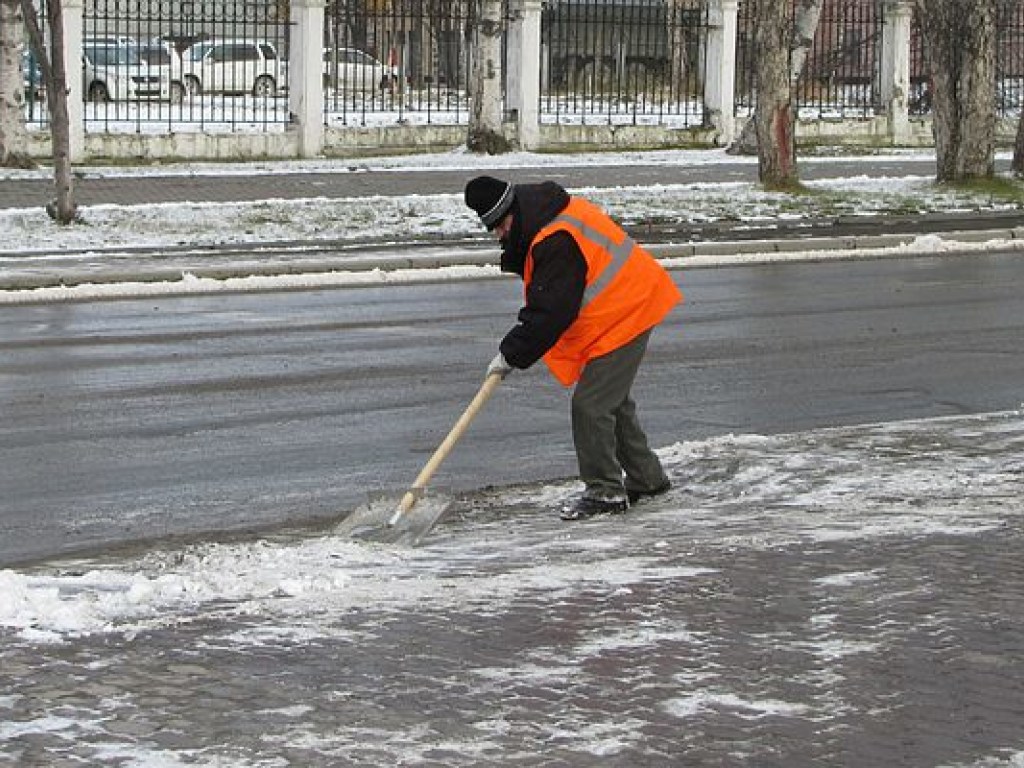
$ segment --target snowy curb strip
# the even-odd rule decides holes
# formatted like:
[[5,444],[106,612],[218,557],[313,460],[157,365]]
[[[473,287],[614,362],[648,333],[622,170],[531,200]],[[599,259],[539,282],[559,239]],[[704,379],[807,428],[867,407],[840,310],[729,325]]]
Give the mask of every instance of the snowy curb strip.
[[[455,248],[440,255],[433,247],[420,258],[406,250],[400,254],[292,261],[266,261],[179,268],[148,264],[143,256],[132,264],[71,270],[65,268],[24,272],[0,271],[0,304],[25,304],[61,301],[215,293],[350,287],[370,285],[420,283],[505,277],[496,269],[496,249]],[[998,230],[949,232],[941,236],[904,234],[835,238],[816,238],[650,245],[650,250],[670,268],[678,269],[778,263],[925,256],[950,256],[974,254],[994,249],[1024,251],[1024,228]]]

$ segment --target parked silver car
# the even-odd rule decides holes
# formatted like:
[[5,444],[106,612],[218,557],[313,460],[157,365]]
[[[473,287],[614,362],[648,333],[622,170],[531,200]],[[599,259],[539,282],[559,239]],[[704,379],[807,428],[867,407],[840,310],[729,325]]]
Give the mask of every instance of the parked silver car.
[[396,82],[396,76],[392,70],[376,58],[365,52],[352,48],[324,48],[323,53],[323,87],[339,90],[368,91],[393,88]]
[[83,92],[86,100],[94,102],[133,100],[171,100],[171,80],[169,73],[158,67],[152,67],[142,59],[138,46],[133,41],[85,39],[83,46]]
[[217,39],[198,42],[187,49],[182,56],[182,75],[184,84],[189,94],[196,96],[205,93],[251,94],[255,97],[273,97],[287,90],[287,62],[279,58],[276,48],[270,41],[235,39]]

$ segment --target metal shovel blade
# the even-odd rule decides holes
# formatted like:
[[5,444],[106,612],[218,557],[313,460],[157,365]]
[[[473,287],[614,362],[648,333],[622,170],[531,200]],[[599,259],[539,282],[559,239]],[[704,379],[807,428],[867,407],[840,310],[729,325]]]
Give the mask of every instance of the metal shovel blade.
[[450,499],[445,495],[436,493],[428,494],[426,488],[431,477],[468,427],[471,422],[502,380],[502,374],[496,372],[488,375],[475,396],[453,427],[422,469],[410,488],[399,498],[371,497],[370,503],[353,511],[338,527],[337,533],[366,541],[415,545],[428,533],[450,504]]
[[[428,493],[425,489],[413,489],[402,494],[372,494],[367,504],[356,508],[336,528],[336,534],[362,541],[415,546],[427,535],[451,504],[452,500],[448,495],[437,492]],[[411,507],[400,514],[396,514],[409,492],[415,494],[415,500]]]

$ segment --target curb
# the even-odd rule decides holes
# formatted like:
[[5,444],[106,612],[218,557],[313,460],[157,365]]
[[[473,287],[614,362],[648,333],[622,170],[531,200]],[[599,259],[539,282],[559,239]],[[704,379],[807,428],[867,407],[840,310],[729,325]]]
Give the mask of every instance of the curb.
[[[267,277],[348,272],[392,272],[402,270],[427,270],[461,266],[480,267],[496,266],[498,248],[492,244],[476,246],[462,241],[449,248],[436,244],[391,250],[376,249],[376,253],[359,256],[340,254],[334,257],[267,257],[231,260],[212,264],[189,263],[184,255],[178,264],[154,263],[156,259],[141,254],[119,264],[92,263],[86,268],[65,263],[47,267],[38,266],[0,270],[0,291],[23,291],[46,288],[125,283],[180,283],[185,275],[215,280],[249,277]],[[967,247],[992,241],[1023,242],[1023,226],[985,230],[960,230],[937,233],[903,233],[830,237],[795,237],[760,240],[707,241],[691,243],[652,243],[646,247],[659,259],[680,260],[669,268],[704,268],[728,265],[733,257],[744,257],[743,264],[757,263],[762,255],[765,262],[778,261],[777,257],[810,261],[843,258],[850,259],[881,258],[884,254],[871,252],[908,246],[923,237],[935,236],[943,241],[964,244],[964,249],[946,248],[931,253],[946,255],[975,252],[976,248]],[[906,255],[929,255],[926,251]]]

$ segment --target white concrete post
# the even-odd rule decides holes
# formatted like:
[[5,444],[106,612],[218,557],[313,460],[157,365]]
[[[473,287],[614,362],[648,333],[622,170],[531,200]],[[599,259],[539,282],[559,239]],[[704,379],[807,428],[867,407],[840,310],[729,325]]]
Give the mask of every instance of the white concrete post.
[[886,3],[883,30],[882,68],[881,79],[881,97],[888,110],[890,139],[896,144],[906,143],[910,136],[909,116],[911,8],[907,0],[891,0]]
[[65,67],[67,82],[67,102],[69,125],[69,159],[71,163],[83,162],[85,155],[83,69],[84,0],[64,0],[62,7],[64,34],[64,45]]
[[288,80],[289,84],[289,106],[294,127],[298,135],[297,147],[298,155],[305,158],[316,157],[322,153],[324,138],[324,98],[322,73],[324,16],[325,0],[291,0],[290,7],[291,22],[290,53]]
[[711,0],[708,9],[708,35],[704,94],[705,108],[711,119],[712,124],[717,130],[717,142],[721,147],[731,144],[735,138],[735,88],[738,0]]
[[540,116],[539,112],[541,59],[541,18],[542,0],[516,0],[512,6],[513,19],[509,27],[507,37],[508,65],[506,73],[507,97],[508,108],[515,111],[518,132],[519,148],[526,151],[538,149],[540,144]]

